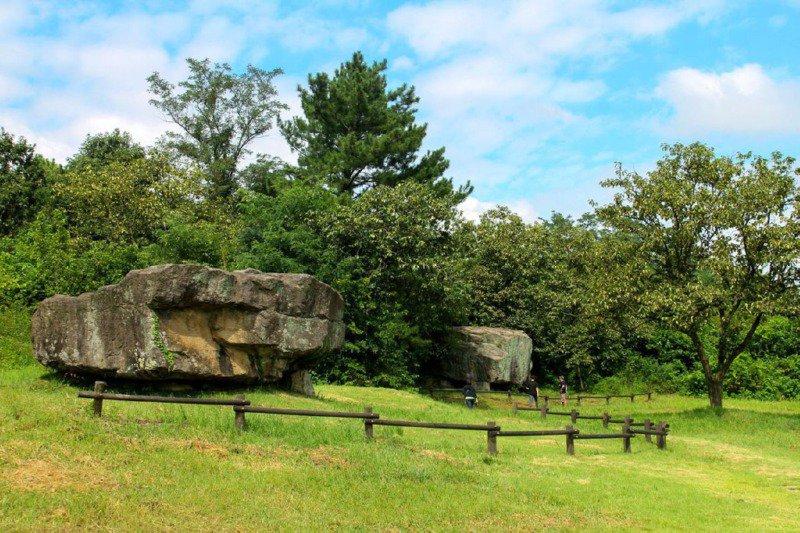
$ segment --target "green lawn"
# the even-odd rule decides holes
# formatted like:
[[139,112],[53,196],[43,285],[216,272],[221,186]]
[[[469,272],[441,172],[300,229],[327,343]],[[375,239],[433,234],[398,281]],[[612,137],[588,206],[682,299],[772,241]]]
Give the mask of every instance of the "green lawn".
[[[29,345],[14,342],[0,330],[0,530],[254,530],[397,529],[494,530],[572,529],[800,530],[800,402],[765,402],[728,399],[721,417],[705,407],[705,399],[656,395],[652,402],[620,400],[583,405],[580,411],[668,420],[672,430],[665,452],[635,437],[632,454],[623,454],[621,441],[576,441],[576,456],[566,456],[563,437],[500,438],[498,457],[487,457],[485,433],[375,427],[375,440],[365,441],[361,421],[248,415],[249,431],[236,433],[231,408],[106,402],[102,419],[91,417],[91,401],[76,398],[76,388],[34,364],[18,365],[29,358]],[[254,404],[305,408],[359,410],[369,403],[382,417],[476,423],[495,420],[505,429],[562,427],[569,419],[552,417],[542,422],[534,411],[513,415],[505,397],[482,398],[480,408],[469,412],[458,403],[403,391],[339,386],[318,386],[319,399],[306,399],[279,391],[241,390]],[[603,432],[601,423],[579,420],[576,426],[584,432]],[[21,351],[10,365],[9,350]],[[213,394],[224,397],[239,391]]]

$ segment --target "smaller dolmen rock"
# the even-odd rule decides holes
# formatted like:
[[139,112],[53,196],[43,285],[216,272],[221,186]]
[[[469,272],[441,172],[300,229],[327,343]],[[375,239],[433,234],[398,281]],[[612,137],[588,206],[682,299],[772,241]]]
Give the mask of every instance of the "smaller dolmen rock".
[[448,356],[442,361],[443,375],[453,381],[460,383],[468,382],[471,377],[479,385],[485,387],[496,384],[501,385],[522,385],[530,372],[531,364],[532,340],[523,331],[504,328],[477,326],[461,326],[452,328],[448,344]]
[[263,273],[256,270],[228,271],[197,265],[169,264],[129,272],[122,281],[76,297],[57,295],[41,302],[32,318],[32,336],[35,355],[41,363],[69,373],[142,380],[201,381],[242,383],[278,381],[286,374],[307,368],[319,353],[337,349],[342,345],[344,333],[342,297],[331,287],[306,274]]

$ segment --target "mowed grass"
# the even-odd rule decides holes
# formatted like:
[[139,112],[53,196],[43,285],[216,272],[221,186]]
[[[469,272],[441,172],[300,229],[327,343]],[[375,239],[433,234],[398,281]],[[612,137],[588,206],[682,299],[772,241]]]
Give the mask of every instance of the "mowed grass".
[[[55,529],[221,531],[354,529],[467,530],[602,529],[759,530],[800,530],[800,402],[760,402],[728,399],[722,416],[707,409],[705,399],[656,395],[652,401],[585,402],[580,411],[666,420],[672,425],[667,450],[662,451],[638,437],[632,441],[633,454],[622,454],[622,441],[577,441],[575,457],[565,455],[564,437],[499,438],[499,456],[487,457],[484,432],[375,427],[375,440],[366,441],[361,421],[248,414],[248,430],[242,434],[234,430],[232,409],[224,407],[104,402],[104,417],[92,418],[90,401],[75,397],[81,387],[65,382],[37,364],[3,365],[9,353],[0,354],[0,531]],[[317,386],[319,398],[309,399],[274,390],[210,391],[202,395],[223,397],[243,392],[255,405],[359,411],[369,404],[384,418],[477,423],[493,420],[506,429],[563,427],[569,418],[552,416],[543,421],[536,412],[513,413],[505,396],[481,397],[479,409],[467,411],[455,396],[436,398],[405,391],[341,386]],[[21,350],[14,361],[30,361],[30,345],[2,341],[0,329],[0,346]],[[605,431],[599,422],[578,420],[577,427],[584,433]]]

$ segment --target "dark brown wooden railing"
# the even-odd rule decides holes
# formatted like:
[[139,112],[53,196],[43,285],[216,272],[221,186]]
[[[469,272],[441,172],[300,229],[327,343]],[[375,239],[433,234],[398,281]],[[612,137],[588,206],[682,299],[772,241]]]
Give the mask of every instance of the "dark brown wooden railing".
[[[118,394],[105,392],[106,383],[97,380],[92,391],[82,391],[78,393],[78,398],[93,399],[93,412],[95,416],[102,416],[103,401],[123,401],[228,406],[233,406],[235,428],[242,431],[247,429],[245,414],[265,414],[283,416],[323,417],[349,419],[362,419],[364,426],[364,432],[367,439],[374,438],[374,426],[405,427],[439,430],[469,430],[487,432],[487,454],[494,455],[498,453],[497,442],[498,437],[521,437],[564,436],[566,440],[566,450],[569,455],[574,454],[575,440],[586,439],[606,439],[619,438],[623,440],[623,450],[630,453],[630,439],[643,434],[648,442],[653,435],[658,437],[657,446],[662,449],[666,447],[666,436],[668,432],[668,424],[662,423],[655,425],[648,420],[638,424],[628,417],[622,420],[613,419],[606,413],[602,416],[580,415],[577,411],[565,412],[550,411],[545,405],[540,409],[514,405],[516,410],[539,410],[544,418],[547,414],[570,416],[573,423],[580,418],[602,420],[604,424],[620,422],[624,424],[620,433],[594,434],[584,434],[570,424],[562,429],[532,430],[503,430],[493,421],[489,421],[485,424],[475,424],[419,421],[411,420],[381,419],[379,413],[374,413],[371,406],[366,406],[362,412],[278,408],[262,406],[253,406],[241,395],[228,399]],[[639,425],[644,429],[634,429]]]

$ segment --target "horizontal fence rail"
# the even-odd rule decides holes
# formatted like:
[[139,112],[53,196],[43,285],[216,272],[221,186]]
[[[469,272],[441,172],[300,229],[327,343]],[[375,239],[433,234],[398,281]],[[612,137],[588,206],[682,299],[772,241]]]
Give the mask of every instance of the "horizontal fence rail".
[[[472,430],[487,431],[487,425],[469,424],[443,423],[385,419],[376,419],[372,424],[386,426],[409,427],[436,429],[465,430]],[[492,428],[499,431],[500,428],[492,423]]]
[[249,401],[245,400],[229,399],[201,398],[184,397],[162,396],[152,396],[136,395],[84,392],[80,392],[78,397],[93,399],[138,402],[165,403],[193,404],[202,405],[241,406],[249,405]]
[[[612,398],[629,398],[632,403],[637,396],[645,396],[648,402],[652,399],[652,392],[612,395],[586,395],[566,396],[565,401],[576,400],[579,406],[583,400],[592,399],[605,399],[608,405]],[[530,396],[528,392],[507,390],[508,391],[492,390],[476,390],[477,395],[486,394],[501,394],[506,395],[509,399],[513,396]],[[463,392],[463,389],[457,388],[427,388],[429,394],[436,392]],[[550,401],[561,402],[560,396],[542,395],[546,406]]]
[[373,425],[378,425],[400,427],[408,427],[434,429],[459,430],[475,430],[487,432],[487,454],[494,455],[498,454],[497,445],[497,437],[500,427],[493,421],[489,421],[486,425],[468,424],[442,423],[414,421],[383,419],[375,419],[368,422]]
[[102,416],[102,406],[104,400],[137,402],[168,403],[202,405],[231,406],[245,406],[251,404],[241,396],[230,399],[181,397],[167,396],[136,395],[105,393],[106,382],[96,381],[94,387],[94,391],[81,391],[77,394],[79,398],[86,398],[94,400],[94,416]]
[[[77,397],[94,400],[93,411],[95,416],[102,416],[102,403],[105,400],[226,406],[233,406],[235,427],[243,432],[246,428],[245,413],[268,414],[283,416],[300,416],[357,419],[363,420],[365,435],[368,439],[372,439],[374,426],[407,427],[429,429],[485,431],[487,436],[487,453],[494,455],[498,454],[497,445],[497,437],[519,437],[564,436],[566,440],[566,450],[569,455],[574,455],[574,440],[579,439],[603,439],[620,438],[624,440],[624,452],[630,452],[630,439],[640,434],[649,442],[652,436],[656,436],[658,447],[662,449],[666,447],[666,437],[669,425],[663,422],[656,425],[648,420],[639,423],[644,429],[631,428],[635,423],[629,417],[621,421],[624,425],[620,434],[584,434],[569,424],[563,429],[529,430],[503,430],[493,421],[489,421],[485,424],[475,424],[386,419],[381,419],[379,413],[374,413],[371,406],[365,406],[364,412],[280,408],[261,406],[252,406],[242,395],[229,399],[117,394],[105,392],[106,382],[96,381],[93,391],[80,391]],[[612,420],[606,413],[603,417],[591,416],[581,416],[574,410],[568,413],[562,412],[550,412],[550,414],[562,414],[572,417],[573,421],[578,418],[602,419],[605,425]],[[545,417],[549,410],[544,406],[541,411]],[[537,410],[532,408],[518,407],[524,410]]]
[[278,408],[254,406],[246,406],[238,407],[238,406],[233,409],[238,412],[269,414],[321,417],[346,418],[378,418],[377,414],[370,412],[328,411]]
[[555,436],[571,434],[578,434],[580,430],[574,429],[566,429],[544,430],[517,430],[499,431],[497,436]]
[[[606,412],[601,415],[581,415],[577,410],[565,411],[555,411],[551,410],[545,404],[539,408],[514,404],[513,411],[537,411],[541,413],[541,418],[545,419],[547,415],[565,416],[569,416],[573,423],[580,419],[595,420],[601,420],[605,428],[611,423],[624,425],[625,433],[644,435],[647,442],[652,442],[651,436],[658,436],[657,444],[660,449],[666,448],[666,437],[669,428],[669,424],[665,422],[661,422],[657,425],[648,419],[638,422],[629,417],[623,419],[617,418],[613,418]],[[615,436],[601,437],[581,437],[584,438],[619,438],[619,435],[613,434]],[[633,428],[642,427],[642,430]]]
[[[245,413],[253,413],[298,416],[323,417],[338,418],[375,419],[380,416],[372,412],[371,406],[366,406],[363,412],[341,411],[329,411],[265,407],[255,406],[234,406],[235,420],[235,426],[242,431],[246,426]],[[365,425],[365,431],[368,437],[371,437],[371,431],[368,431]]]
[[[629,398],[631,402],[634,402],[635,397],[645,396],[648,402],[652,399],[652,392],[646,392],[644,393],[614,395],[586,395],[566,396],[565,401],[576,400],[578,405],[581,405],[582,400],[589,399],[605,399],[607,404],[609,404],[612,398]],[[561,402],[561,397],[557,396],[543,395],[542,397],[546,405],[548,403],[552,400],[557,402]]]
[[630,439],[635,436],[624,427],[622,432],[618,434],[613,433],[605,434],[579,434],[574,436],[575,439],[615,439],[620,438],[623,442],[623,453],[631,453]]
[[499,431],[496,436],[505,437],[526,437],[549,436],[565,436],[566,452],[569,455],[574,455],[574,438],[581,432],[569,425],[563,429],[551,430],[543,430]]

